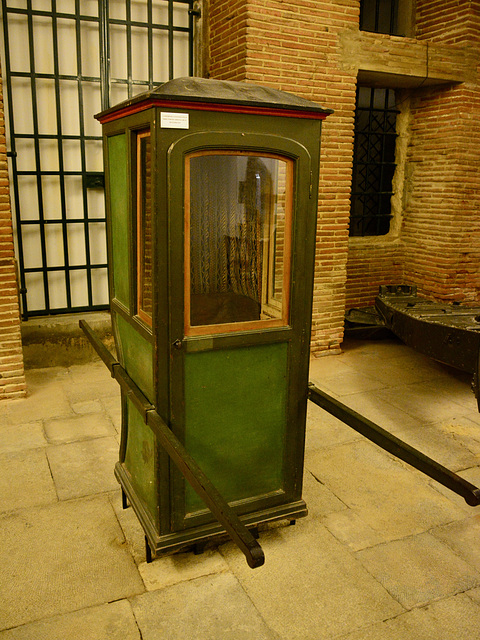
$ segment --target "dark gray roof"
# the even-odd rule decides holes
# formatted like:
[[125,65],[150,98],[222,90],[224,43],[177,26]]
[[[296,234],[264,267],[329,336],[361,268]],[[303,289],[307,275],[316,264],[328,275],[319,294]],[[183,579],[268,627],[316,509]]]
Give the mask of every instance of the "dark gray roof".
[[293,94],[263,86],[241,82],[227,81],[194,77],[185,77],[171,80],[160,85],[152,90],[138,95],[98,115],[102,115],[141,102],[152,100],[182,101],[193,102],[208,102],[218,104],[232,104],[275,109],[285,109],[329,114],[333,111],[325,108],[314,102],[304,99]]

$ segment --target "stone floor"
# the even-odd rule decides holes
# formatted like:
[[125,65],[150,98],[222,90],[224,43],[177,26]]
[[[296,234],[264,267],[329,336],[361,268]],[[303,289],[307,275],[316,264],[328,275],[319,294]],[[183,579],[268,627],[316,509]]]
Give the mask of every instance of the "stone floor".
[[[186,553],[145,563],[143,535],[132,509],[122,510],[120,491],[112,473],[119,446],[119,389],[102,363],[95,363],[27,370],[29,397],[3,404],[0,409],[0,636],[1,640],[429,640],[480,640],[480,507],[469,508],[463,500],[380,449],[314,405],[309,407],[304,492],[310,515],[293,526],[277,526],[262,533],[260,540],[266,556],[266,565],[252,571],[232,542],[198,556]],[[467,377],[423,357],[397,341],[349,341],[344,346],[344,354],[312,360],[310,379],[322,389],[480,486],[480,416]]]

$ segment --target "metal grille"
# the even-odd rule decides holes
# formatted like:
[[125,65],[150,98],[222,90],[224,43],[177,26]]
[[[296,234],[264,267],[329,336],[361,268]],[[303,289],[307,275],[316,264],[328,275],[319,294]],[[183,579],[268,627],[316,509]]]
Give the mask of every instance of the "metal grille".
[[374,236],[387,234],[390,228],[391,210],[392,182],[395,169],[396,117],[398,112],[395,108],[395,93],[392,89],[360,87],[357,90],[357,105],[355,119],[354,160],[351,199],[350,236]]
[[398,0],[361,0],[360,7],[360,29],[366,31],[395,35],[400,35],[397,33],[398,13]]
[[12,196],[19,268],[23,317],[108,308],[108,298],[101,128],[92,116],[109,106],[177,76],[193,74],[193,0],[144,0],[2,0],[6,110],[11,162]]

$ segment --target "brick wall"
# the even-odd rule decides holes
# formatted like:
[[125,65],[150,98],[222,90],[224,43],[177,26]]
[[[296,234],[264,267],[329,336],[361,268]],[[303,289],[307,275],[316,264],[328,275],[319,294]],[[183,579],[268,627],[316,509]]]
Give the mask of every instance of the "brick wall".
[[226,0],[210,0],[210,76],[223,79],[248,81],[291,92],[335,110],[324,122],[321,159],[312,344],[312,352],[338,352],[343,335],[350,190],[353,140],[353,120],[355,104],[356,70],[343,68],[338,42],[340,33],[347,29],[358,29],[359,4],[357,0],[318,1],[308,0],[245,0],[234,2]]
[[247,14],[247,3],[243,0],[209,0],[209,39],[207,44],[209,50],[206,74],[215,78],[241,81],[246,79]]
[[[402,239],[404,247],[404,280],[416,284],[426,295],[436,299],[478,303],[480,298],[480,129],[478,122],[480,103],[480,89],[478,71],[462,84],[419,90],[412,99],[411,139],[408,151],[409,188],[405,205]],[[452,45],[467,45],[472,56],[471,69],[475,70],[480,44],[480,15],[470,2],[446,2],[438,0],[417,0],[417,37]]]
[[24,396],[26,388],[24,375],[22,346],[21,342],[16,270],[14,257],[12,223],[6,150],[5,130],[2,87],[0,78],[0,400],[16,398]]
[[467,43],[478,39],[479,16],[478,11],[478,0],[416,0],[416,37],[422,39],[427,37],[430,41],[445,42],[452,44]]
[[398,283],[402,282],[402,257],[400,243],[396,242],[385,243],[381,242],[376,243],[370,242],[367,250],[363,244],[350,246],[348,256],[347,270],[348,276],[346,288],[346,305],[347,309],[372,306],[380,285]]
[[[290,91],[336,110],[325,122],[322,142],[312,344],[313,353],[337,351],[342,340],[344,308],[372,305],[380,284],[417,284],[421,292],[433,298],[478,302],[480,293],[480,170],[480,146],[478,70],[480,18],[476,3],[459,0],[416,0],[416,22],[407,38],[362,32],[358,29],[360,0],[210,0],[210,76],[219,78],[250,81]],[[399,105],[397,157],[391,232],[385,237],[348,239],[349,206],[356,80],[365,84],[395,88]]]

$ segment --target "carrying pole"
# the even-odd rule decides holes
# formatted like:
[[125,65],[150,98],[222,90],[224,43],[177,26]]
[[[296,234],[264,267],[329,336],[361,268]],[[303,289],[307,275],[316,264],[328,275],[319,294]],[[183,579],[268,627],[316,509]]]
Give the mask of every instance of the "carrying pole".
[[310,400],[382,448],[438,482],[464,498],[467,504],[471,506],[480,506],[480,489],[476,487],[442,465],[391,434],[366,418],[319,389],[310,382],[308,392],[308,396]]
[[195,461],[146,397],[125,370],[109,351],[88,324],[81,319],[79,324],[95,350],[106,365],[112,376],[119,383],[127,398],[131,400],[155,435],[162,446],[183,475],[244,554],[250,567],[256,568],[264,564],[265,560],[263,550],[252,534],[210,481]]

